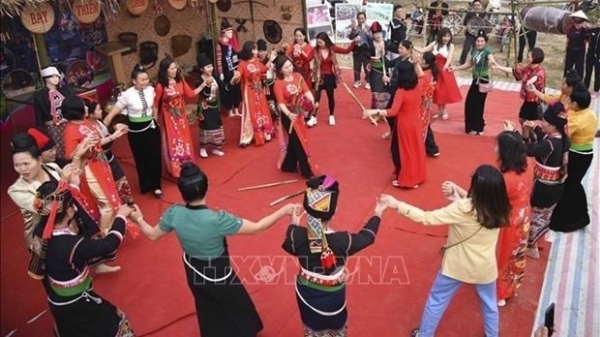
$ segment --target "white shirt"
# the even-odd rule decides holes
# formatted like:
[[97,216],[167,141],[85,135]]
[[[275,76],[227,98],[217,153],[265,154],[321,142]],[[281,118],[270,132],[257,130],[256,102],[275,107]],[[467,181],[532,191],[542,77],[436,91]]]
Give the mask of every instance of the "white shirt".
[[152,115],[152,111],[155,95],[155,90],[153,86],[148,86],[143,89],[144,96],[148,106],[147,110],[148,111],[143,111],[143,106],[139,91],[135,87],[131,87],[120,94],[120,95],[115,105],[121,109],[121,113],[127,115],[131,117],[141,117],[145,112],[148,116]]
[[443,46],[439,48],[438,47],[437,42],[434,46],[433,50],[433,54],[435,55],[440,54],[444,57],[447,58],[449,54],[449,50],[447,45]]

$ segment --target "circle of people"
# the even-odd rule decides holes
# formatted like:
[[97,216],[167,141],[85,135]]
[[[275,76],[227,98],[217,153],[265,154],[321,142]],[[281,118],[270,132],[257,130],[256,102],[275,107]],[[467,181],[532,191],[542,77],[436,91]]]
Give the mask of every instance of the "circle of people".
[[[259,234],[287,215],[290,222],[282,248],[298,259],[300,266],[295,289],[305,336],[345,336],[348,328],[344,274],[345,259],[374,244],[384,210],[389,208],[422,225],[450,225],[441,268],[432,286],[419,327],[410,332],[412,336],[432,337],[449,302],[462,283],[475,285],[481,302],[486,336],[499,336],[499,308],[515,295],[523,277],[526,257],[539,258],[537,242],[549,229],[570,233],[590,223],[582,180],[592,161],[596,118],[590,107],[591,97],[576,72],[566,72],[559,96],[545,95],[544,52],[538,48],[530,49],[525,63],[509,69],[495,62],[484,31],[478,31],[470,58],[460,67],[450,64],[454,50],[451,31],[441,28],[434,42],[420,49],[407,40],[383,40],[381,24],[374,22],[366,32],[362,12],[352,28],[353,42],[346,48],[337,47],[324,32],[316,36],[316,47],[312,47],[303,28],[295,29],[294,40],[280,52],[268,52],[264,41],[246,42],[239,53],[234,49],[232,28],[224,25],[217,48],[216,72],[212,61],[203,55],[197,60],[201,73],[195,90],[186,83],[175,61],[167,57],[159,64],[158,83],[152,88],[145,68],[136,65],[131,74],[132,86],[122,93],[106,117],[97,101],[80,98],[59,84],[62,75],[52,66],[40,71],[46,87],[34,95],[36,127],[12,137],[13,166],[20,176],[7,192],[23,213],[25,241],[30,254],[29,274],[43,283],[58,336],[135,336],[125,314],[92,289],[92,273],[118,272],[119,266],[109,266],[126,233],[136,237],[141,232],[154,241],[175,230],[184,251],[183,260],[188,284],[193,295],[202,336],[255,336],[264,327],[250,296],[232,268],[225,237],[240,234]],[[483,135],[485,104],[493,69],[513,74],[522,84],[519,118],[522,132],[509,120],[496,140],[497,167],[481,164],[471,176],[471,185],[465,189],[450,181],[442,183],[442,191],[452,203],[429,212],[385,194],[376,199],[373,215],[359,232],[335,231],[332,224],[340,191],[338,182],[332,176],[320,174],[308,148],[307,127],[316,126],[321,90],[327,91],[330,125],[336,125],[334,92],[341,79],[336,54],[369,50],[367,74],[373,102],[363,117],[386,118],[391,130],[382,137],[390,138],[395,174],[392,186],[413,189],[425,181],[425,155],[440,156],[430,125],[432,118],[449,118],[445,106],[463,100],[452,71],[471,68],[473,80],[465,99],[465,133]],[[223,155],[224,132],[219,109],[221,103],[231,116],[242,115],[240,146],[261,145],[276,138],[283,142],[278,167],[285,172],[298,172],[307,179],[303,204],[288,204],[256,221],[207,207],[209,179],[196,164],[184,99],[199,96],[200,156]],[[161,194],[161,145],[169,173],[174,176],[185,205],[174,205],[165,212],[156,227],[149,224],[133,200],[128,180],[110,148],[114,140],[126,134],[134,157],[141,193]],[[126,123],[111,123],[117,115],[126,115]]]

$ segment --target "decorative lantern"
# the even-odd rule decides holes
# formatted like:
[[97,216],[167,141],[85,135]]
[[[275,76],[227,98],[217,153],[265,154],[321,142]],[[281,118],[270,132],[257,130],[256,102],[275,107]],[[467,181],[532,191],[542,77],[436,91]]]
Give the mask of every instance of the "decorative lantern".
[[80,23],[89,24],[95,22],[101,14],[101,8],[99,0],[74,0],[72,4],[72,9],[73,15]]
[[52,27],[54,23],[55,19],[55,15],[53,7],[49,3],[45,2],[34,6],[28,5],[21,13],[21,20],[25,28],[31,32],[40,34],[48,32]]

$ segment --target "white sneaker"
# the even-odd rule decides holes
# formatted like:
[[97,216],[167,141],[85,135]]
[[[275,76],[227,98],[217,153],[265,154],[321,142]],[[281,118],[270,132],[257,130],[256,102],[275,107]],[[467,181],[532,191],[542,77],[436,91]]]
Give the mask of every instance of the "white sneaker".
[[213,149],[212,148],[211,153],[217,156],[224,156],[225,153],[224,152],[217,149]]
[[359,88],[361,86],[361,82],[359,81],[355,81],[353,87],[355,88]]
[[208,156],[207,152],[205,148],[201,148],[200,151],[200,157],[205,158],[209,157]]
[[370,90],[371,88],[370,83],[367,82],[365,85],[365,89]]
[[270,134],[266,134],[264,137],[267,142],[271,141],[271,139],[272,139]]
[[306,121],[307,126],[312,127],[316,125],[317,124],[317,120],[315,116],[311,116],[307,122]]
[[329,118],[329,125],[331,126],[335,126],[336,124],[335,118],[334,115],[330,115]]

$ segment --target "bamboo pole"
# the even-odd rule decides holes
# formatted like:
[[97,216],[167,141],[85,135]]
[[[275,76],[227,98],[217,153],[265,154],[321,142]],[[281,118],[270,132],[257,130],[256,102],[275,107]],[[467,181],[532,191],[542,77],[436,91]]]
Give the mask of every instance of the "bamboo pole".
[[269,205],[270,206],[277,204],[286,200],[302,194],[306,191],[304,189],[302,190],[288,194],[271,202]]
[[277,186],[287,184],[293,183],[299,181],[296,179],[291,179],[293,180],[289,180],[283,181],[270,183],[240,188],[237,189],[237,191],[245,191],[259,189]]

